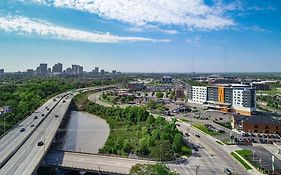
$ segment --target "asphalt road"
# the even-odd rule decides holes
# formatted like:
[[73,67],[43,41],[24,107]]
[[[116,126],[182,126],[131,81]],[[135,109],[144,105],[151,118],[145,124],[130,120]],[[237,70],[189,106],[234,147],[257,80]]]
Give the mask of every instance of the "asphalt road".
[[[16,152],[9,160],[0,170],[0,174],[32,174],[37,167],[40,163],[42,158],[45,154],[46,151],[51,144],[54,136],[68,107],[70,103],[70,98],[64,104],[62,100],[58,104],[44,120],[33,133],[26,141]],[[41,146],[37,146],[38,141],[43,141],[45,145]],[[55,117],[56,114],[60,117]],[[66,98],[62,99],[66,101]]]
[[[52,98],[39,108],[33,113],[17,125],[5,135],[0,139],[0,169],[6,161],[10,158],[10,156],[14,154],[17,150],[36,129],[38,126],[44,119],[45,118],[40,115],[44,114],[44,116],[47,116],[55,106],[59,103],[60,97],[65,95],[61,93],[61,96],[55,96],[56,97]],[[20,132],[21,127],[22,128],[26,128],[24,132]],[[37,116],[37,119],[34,119],[35,116]],[[32,123],[35,126],[31,127]],[[56,99],[56,101],[53,100]],[[49,110],[46,109],[48,108]]]
[[[231,170],[233,174],[240,175],[249,174],[249,173],[245,171],[243,167],[233,159],[229,153],[222,148],[222,146],[216,143],[206,135],[199,132],[195,129],[191,127],[186,123],[182,122],[178,124],[181,124],[177,128],[184,133],[184,132],[188,132],[190,135],[188,139],[189,142],[199,145],[199,150],[197,159],[192,156],[190,162],[195,163],[191,161],[194,160],[198,161],[198,158],[202,163],[200,167],[208,169],[208,173],[211,174],[222,174],[225,167]],[[199,138],[194,135],[198,135],[201,137]]]
[[125,174],[129,174],[129,172],[130,168],[138,163],[144,164],[149,163],[155,163],[155,162],[143,160],[134,159],[130,159],[117,157],[104,156],[91,154],[78,153],[68,152],[54,151],[50,151],[47,155],[44,160],[44,164],[46,165],[59,166],[72,169],[78,169],[86,171],[94,171],[109,172]]

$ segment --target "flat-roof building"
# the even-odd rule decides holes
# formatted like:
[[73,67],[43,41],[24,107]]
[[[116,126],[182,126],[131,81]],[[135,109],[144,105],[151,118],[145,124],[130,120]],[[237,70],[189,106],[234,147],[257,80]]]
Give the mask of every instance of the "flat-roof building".
[[263,133],[276,134],[281,134],[281,119],[271,116],[262,116],[254,115],[250,117],[249,116],[237,115],[233,115],[231,123],[233,128],[238,129],[236,130],[241,130],[245,132]]
[[188,88],[187,92],[188,96],[188,100],[189,102],[198,103],[203,105],[208,108],[213,108],[221,110],[226,112],[232,110],[238,113],[246,115],[251,115],[255,110],[256,112],[256,92],[255,88],[252,88],[244,85],[240,85],[234,84],[236,85],[225,85],[205,87],[203,86],[193,86]]

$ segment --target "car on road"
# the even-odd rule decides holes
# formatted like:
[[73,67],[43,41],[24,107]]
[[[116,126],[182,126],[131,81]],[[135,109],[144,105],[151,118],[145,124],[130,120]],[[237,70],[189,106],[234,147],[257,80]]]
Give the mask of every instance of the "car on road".
[[46,115],[44,114],[40,115],[43,117]]
[[34,119],[37,119],[38,117],[39,116],[35,116]]
[[198,138],[200,138],[200,135],[196,134],[195,136]]
[[20,131],[20,132],[24,132],[25,130],[25,128],[21,128]]
[[63,104],[64,103],[67,101],[63,100]]
[[225,168],[224,171],[224,173],[228,175],[232,175],[232,172],[227,168]]
[[32,124],[31,123],[30,127],[34,127],[36,125]]
[[60,115],[55,115],[56,118],[60,117],[58,116]]
[[37,144],[37,146],[43,146],[44,144],[44,142],[43,141],[39,141]]
[[198,148],[196,147],[194,147],[194,151],[197,152],[198,152]]

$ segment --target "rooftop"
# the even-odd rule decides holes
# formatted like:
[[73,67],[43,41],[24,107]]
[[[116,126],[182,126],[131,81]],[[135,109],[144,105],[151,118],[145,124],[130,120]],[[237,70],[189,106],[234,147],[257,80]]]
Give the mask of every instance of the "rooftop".
[[271,116],[267,116],[255,115],[249,117],[249,116],[238,115],[234,115],[235,120],[243,120],[243,122],[255,124],[281,124],[281,118]]

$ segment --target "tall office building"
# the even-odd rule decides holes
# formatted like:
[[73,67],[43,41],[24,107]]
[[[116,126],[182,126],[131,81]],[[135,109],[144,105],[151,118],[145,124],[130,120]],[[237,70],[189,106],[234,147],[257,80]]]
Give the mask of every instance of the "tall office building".
[[38,69],[37,70],[39,75],[47,75],[48,73],[48,68],[46,63],[41,63]]
[[63,65],[60,63],[58,63],[54,65],[52,69],[52,72],[57,74],[61,74],[63,71]]
[[95,67],[94,72],[95,73],[99,73],[99,67]]
[[116,70],[112,70],[112,74],[117,74],[117,71]]
[[0,75],[3,75],[4,73],[4,69],[0,69]]
[[106,74],[105,73],[105,70],[101,70],[100,73],[102,75]]
[[83,67],[79,65],[72,65],[72,73],[75,75],[83,74]]
[[78,74],[83,74],[83,67],[82,66],[78,66]]

